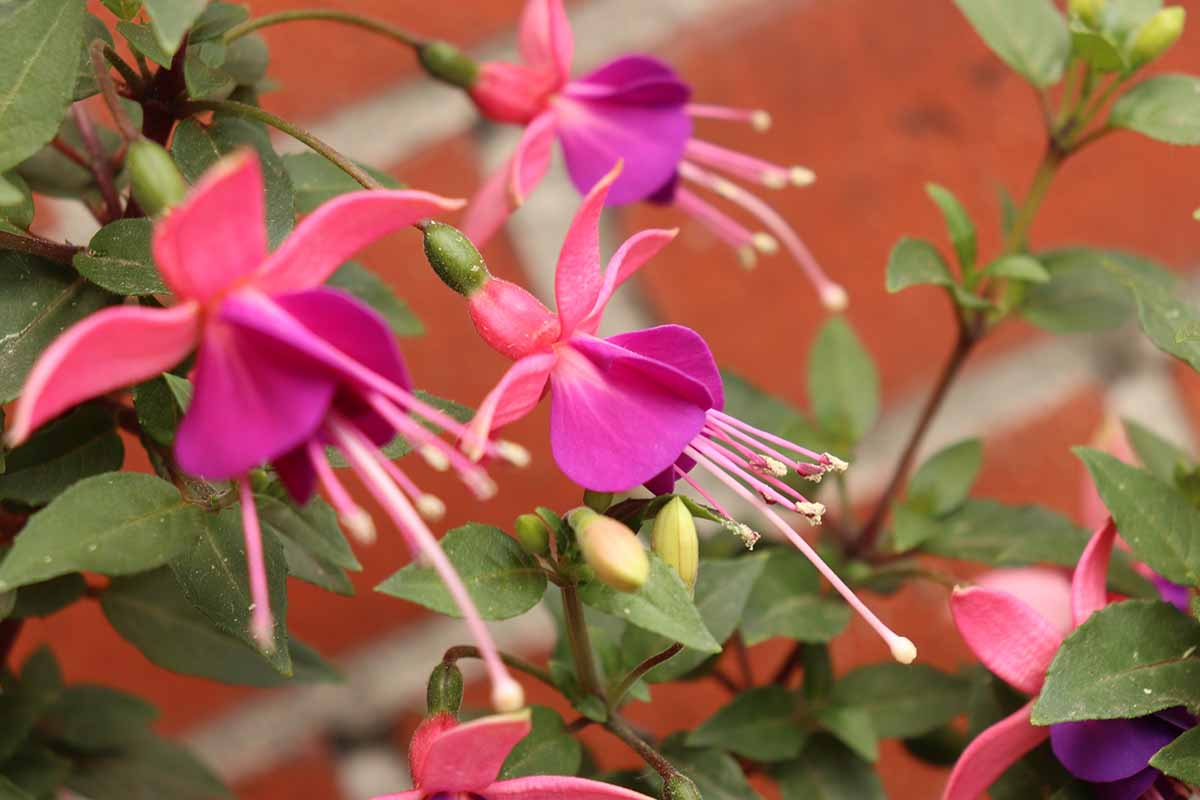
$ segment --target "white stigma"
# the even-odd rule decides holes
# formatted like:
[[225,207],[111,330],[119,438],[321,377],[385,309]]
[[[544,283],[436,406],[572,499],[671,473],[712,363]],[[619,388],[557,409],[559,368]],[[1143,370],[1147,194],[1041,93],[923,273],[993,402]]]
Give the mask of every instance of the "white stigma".
[[348,532],[357,540],[366,545],[373,544],[376,539],[376,529],[372,518],[363,508],[357,508],[339,516],[340,520]]
[[816,181],[817,176],[812,170],[801,166],[792,166],[788,172],[788,178],[792,185],[799,187],[803,187],[811,185]]
[[825,506],[818,502],[798,501],[795,506],[796,511],[805,516],[813,526],[821,524],[822,517],[826,510]]
[[439,520],[444,516],[446,509],[445,503],[438,497],[432,494],[423,494],[417,500],[416,505],[417,509],[421,516],[430,521],[435,521]]
[[757,232],[752,234],[751,241],[755,249],[764,254],[770,255],[779,251],[779,243],[771,234],[764,232]]
[[464,473],[463,480],[476,497],[481,500],[488,500],[495,496],[498,490],[497,485],[488,475],[481,470],[476,472]]
[[848,462],[828,453],[824,453],[825,457],[829,460],[829,471],[844,472],[850,467]]
[[756,110],[751,114],[750,121],[751,125],[754,130],[761,133],[769,130],[772,124],[772,118],[769,112],[765,110]]
[[911,640],[902,636],[896,636],[888,642],[892,657],[898,662],[902,664],[910,664],[917,658],[917,648]]
[[739,188],[731,182],[721,178],[717,178],[712,185],[713,190],[719,195],[727,199],[734,200],[739,196],[740,192]]
[[438,448],[435,445],[427,444],[420,447],[419,450],[421,456],[431,468],[439,472],[446,471],[450,465],[448,457]]
[[521,685],[511,678],[507,678],[506,680],[499,682],[494,686],[491,697],[493,708],[499,713],[508,713],[517,711],[525,706],[525,694]]
[[849,299],[846,291],[842,287],[835,284],[829,284],[821,289],[820,294],[822,303],[831,311],[837,312],[844,311],[848,306]]
[[499,456],[513,465],[519,467],[525,467],[529,465],[531,458],[529,451],[524,447],[514,442],[499,440],[494,443]]
[[741,267],[746,270],[751,270],[755,268],[757,264],[757,256],[754,249],[751,245],[740,245],[736,251]]
[[764,186],[773,189],[781,189],[785,187],[789,184],[789,175],[781,172],[772,170],[763,172],[761,176],[761,181]]

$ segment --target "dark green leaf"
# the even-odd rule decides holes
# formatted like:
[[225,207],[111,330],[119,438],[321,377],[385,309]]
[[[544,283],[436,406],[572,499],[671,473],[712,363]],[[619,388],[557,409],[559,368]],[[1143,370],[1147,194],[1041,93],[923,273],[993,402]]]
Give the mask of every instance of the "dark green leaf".
[[777,770],[774,774],[784,800],[887,800],[881,782],[869,763],[865,762],[844,745],[829,736],[815,735],[797,759]]
[[954,247],[959,263],[966,271],[974,266],[977,254],[977,243],[975,226],[966,210],[955,195],[943,186],[935,183],[927,183],[925,188],[928,195],[937,204],[945,219],[949,236]]
[[944,259],[935,246],[925,240],[909,238],[902,238],[895,246],[889,255],[886,277],[886,286],[888,291],[894,293],[909,287],[920,285],[953,286],[955,281]]
[[296,508],[287,501],[261,494],[256,496],[261,525],[277,536],[282,546],[289,574],[323,588],[345,595],[353,594],[353,586],[344,573],[345,569],[360,570],[361,566],[351,550],[340,529],[335,512],[320,497],[315,497],[303,508]]
[[178,48],[184,35],[205,10],[207,0],[143,0],[143,7],[150,19],[158,44],[166,54],[174,54]]
[[30,156],[54,137],[72,99],[82,41],[85,4],[76,0],[39,0],[15,4],[0,19],[0,40],[4,45],[0,50],[0,172],[6,171]]
[[1132,130],[1156,140],[1179,145],[1200,145],[1200,78],[1191,75],[1155,75],[1140,83],[1122,95],[1112,107],[1109,122],[1112,126]]
[[56,791],[60,788],[72,769],[72,762],[37,741],[30,740],[11,759],[0,765],[0,771],[10,780],[24,791],[42,800],[54,797]]
[[90,241],[87,249],[78,253],[73,260],[74,267],[92,282],[116,294],[127,295],[150,295],[168,292],[154,263],[151,251],[152,222],[145,218],[117,220],[100,229]]
[[929,514],[906,503],[895,505],[892,511],[892,520],[891,541],[896,552],[903,553],[920,546],[930,539],[938,535],[943,529],[943,523]]
[[579,742],[567,732],[559,714],[550,708],[538,705],[530,706],[532,727],[531,732],[513,748],[506,759],[498,777],[503,780],[535,775],[574,775],[578,773],[582,758],[582,748]]
[[983,274],[993,278],[1003,278],[1035,283],[1045,283],[1051,280],[1051,275],[1039,261],[1031,256],[1023,254],[1003,256],[994,261],[984,270]]
[[[450,531],[442,540],[442,548],[458,572],[484,619],[505,619],[525,613],[541,599],[546,589],[547,579],[535,559],[521,548],[518,543],[498,528],[476,523],[470,523]],[[403,568],[376,587],[376,591],[413,602],[450,616],[461,616],[461,612],[434,569],[414,563]]]
[[[696,749],[684,747],[677,741],[671,741],[663,747],[664,754],[673,765],[692,780],[705,800],[760,800],[761,796],[751,787],[737,761],[725,752],[715,748]],[[661,787],[661,778],[647,769],[646,778],[652,787]]]
[[221,68],[241,86],[255,86],[265,77],[269,62],[269,53],[266,41],[259,35],[253,33],[240,37],[228,45],[224,63]]
[[0,208],[0,222],[7,222],[18,229],[27,229],[33,221],[34,211],[34,204],[30,188],[25,180],[17,172],[8,172],[0,176]]
[[1134,274],[1169,281],[1169,275],[1160,267],[1144,259],[1118,251],[1072,248],[1040,253],[1036,257],[1051,276],[1048,283],[1031,285],[1021,307],[1022,314],[1033,324],[1055,333],[1083,332],[1118,327],[1128,319],[1134,308],[1127,289],[1105,265],[1116,264]]
[[789,548],[770,549],[767,563],[746,604],[741,629],[747,644],[754,645],[773,637],[780,636],[807,642],[827,642],[840,633],[849,622],[850,611],[842,602],[820,595],[820,578],[814,566],[800,553]]
[[213,773],[185,749],[147,732],[138,740],[115,754],[84,759],[66,781],[72,790],[93,800],[129,800],[133,798],[170,798],[174,800],[208,800],[233,796]]
[[207,41],[194,45],[189,45],[184,58],[184,74],[188,95],[192,99],[213,98],[222,99],[228,96],[236,86],[236,82],[232,76],[222,68],[226,55],[226,47],[222,41]]
[[930,732],[948,723],[965,710],[969,685],[965,680],[923,664],[903,665],[887,662],[858,668],[846,674],[834,686],[832,697],[836,703],[865,710],[869,715],[876,734],[883,738],[908,738]]
[[208,5],[196,20],[189,34],[189,44],[205,41],[219,37],[235,26],[249,18],[249,10],[244,6],[215,0]]
[[92,42],[98,39],[103,41],[110,46],[114,44],[112,36],[103,22],[91,13],[85,12],[81,42],[82,46],[79,56],[77,69],[72,96],[74,100],[78,101],[97,94],[99,90],[90,56],[89,48]]
[[164,49],[150,25],[123,21],[119,21],[116,26],[118,33],[125,37],[131,48],[162,67],[167,68],[171,66],[173,51]]
[[17,618],[40,617],[48,616],[73,603],[85,595],[87,586],[83,576],[78,573],[69,573],[55,578],[21,587],[16,593],[16,603],[9,615]]
[[954,0],[981,37],[998,56],[1037,88],[1043,88],[1053,85],[1061,79],[1070,54],[1070,37],[1065,20],[1050,0]]
[[104,686],[82,684],[66,687],[41,723],[44,730],[54,740],[87,752],[103,751],[118,747],[142,736],[157,716],[156,708],[135,696]]
[[1097,611],[1062,643],[1047,673],[1046,682],[1032,712],[1032,721],[1039,726],[1068,721],[1138,717],[1175,706],[1198,707],[1200,697],[1200,622],[1162,601],[1130,600]]
[[1150,765],[1171,776],[1193,785],[1200,784],[1200,728],[1192,728],[1181,735],[1171,743],[1160,750],[1150,759]]
[[152,569],[178,555],[193,543],[203,524],[202,511],[185,501],[174,486],[156,477],[140,473],[114,472],[88,478],[75,484],[30,518],[0,565],[0,590],[22,586],[75,571],[92,571],[107,575],[125,575]]
[[190,382],[167,373],[134,386],[134,405],[142,430],[160,444],[167,446],[173,444],[176,431],[186,409],[181,403],[179,394],[167,380],[174,379],[174,387],[182,385],[187,387],[187,392],[190,396]]
[[115,300],[113,296],[89,284],[68,268],[27,254],[0,250],[0,403],[8,402],[19,394],[26,376],[38,356],[64,329]]
[[1112,72],[1125,71],[1129,65],[1121,49],[1116,42],[1103,33],[1089,30],[1078,24],[1072,24],[1070,28],[1073,52],[1098,72]]
[[961,506],[965,500],[982,464],[983,447],[980,439],[968,439],[949,446],[936,453],[923,463],[913,476],[908,488],[909,502],[939,517]]
[[689,747],[714,747],[759,761],[770,762],[786,761],[799,755],[811,733],[800,723],[800,708],[794,694],[781,686],[765,686],[744,691],[688,734],[686,741]]
[[878,738],[875,732],[870,715],[866,709],[843,705],[832,705],[817,711],[816,720],[820,726],[849,748],[859,757],[873,764],[879,758]]
[[1164,483],[1173,483],[1177,469],[1181,467],[1186,468],[1191,466],[1192,460],[1189,454],[1133,420],[1126,419],[1122,420],[1127,439],[1138,459],[1150,473]]
[[50,650],[43,646],[27,659],[23,666],[19,681],[14,685],[6,686],[0,696],[0,719],[4,719],[4,725],[0,726],[0,761],[7,759],[23,746],[34,727],[48,708],[55,703],[62,688],[61,674]]
[[0,775],[0,800],[36,800],[36,798],[32,795],[3,775]]
[[425,332],[424,326],[405,302],[396,296],[389,286],[380,279],[377,275],[361,264],[352,261],[344,264],[327,280],[328,285],[346,291],[373,308],[383,316],[393,333],[400,336],[418,336]]
[[1188,363],[1194,369],[1200,370],[1200,337],[1194,334],[1200,327],[1200,309],[1180,299],[1180,292],[1173,279],[1165,276],[1139,274],[1118,263],[1106,262],[1105,267],[1132,293],[1137,309],[1139,324],[1145,334],[1159,349]]
[[[283,155],[282,160],[290,178],[295,192],[297,210],[303,213],[311,212],[326,201],[341,194],[362,190],[361,185],[340,168],[318,153],[305,151],[304,153]],[[357,164],[383,185],[392,188],[398,188],[402,185],[393,177],[384,172],[362,164]]]
[[104,6],[115,15],[123,20],[129,20],[136,16],[141,8],[141,0],[101,0]]
[[849,444],[857,442],[873,425],[879,413],[879,378],[874,363],[849,325],[843,318],[835,317],[829,320],[818,333],[809,355],[808,364],[808,391],[814,414],[824,428],[840,436]]
[[116,431],[112,412],[99,404],[87,404],[39,429],[23,444],[7,454],[5,472],[0,475],[0,499],[15,501],[32,506],[43,505],[81,479],[121,468],[124,452],[122,442]]

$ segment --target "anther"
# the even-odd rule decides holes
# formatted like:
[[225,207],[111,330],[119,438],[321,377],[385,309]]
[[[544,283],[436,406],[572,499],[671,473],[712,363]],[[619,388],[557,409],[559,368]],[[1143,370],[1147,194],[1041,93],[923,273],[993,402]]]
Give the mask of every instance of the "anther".
[[373,544],[376,539],[376,529],[372,518],[363,508],[356,508],[339,515],[341,523],[350,534],[357,540],[366,545]]
[[524,447],[514,442],[503,440],[498,440],[494,442],[497,453],[501,458],[518,467],[525,467],[529,465],[531,458],[529,451]]
[[436,446],[432,444],[421,445],[419,451],[421,456],[431,468],[442,473],[449,468],[450,463],[448,457]]
[[812,185],[816,180],[816,174],[811,169],[800,166],[792,166],[788,172],[788,178],[793,186],[802,187]]
[[773,236],[765,232],[757,232],[752,235],[751,240],[754,247],[761,252],[768,255],[778,252],[779,248],[779,243]]
[[439,520],[444,516],[446,509],[445,503],[438,497],[432,494],[425,493],[418,497],[416,501],[416,507],[421,516],[428,520],[433,521]]
[[750,120],[752,128],[757,132],[766,132],[772,126],[772,119],[770,113],[765,110],[754,110],[751,115]]

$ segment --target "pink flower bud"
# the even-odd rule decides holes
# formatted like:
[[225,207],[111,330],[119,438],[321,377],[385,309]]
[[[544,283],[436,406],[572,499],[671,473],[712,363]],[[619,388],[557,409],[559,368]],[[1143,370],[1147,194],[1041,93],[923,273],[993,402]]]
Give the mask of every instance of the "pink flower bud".
[[480,67],[473,83],[468,90],[470,95],[482,113],[494,121],[519,124],[526,124],[546,109],[549,95],[558,88],[558,79],[553,75],[522,65],[499,62],[485,62]]
[[632,592],[644,585],[649,576],[649,561],[645,549],[632,530],[615,519],[601,515],[586,507],[580,507],[568,513],[568,519],[575,532],[585,561],[593,569],[600,580],[617,591]]
[[516,359],[553,344],[559,334],[558,318],[550,314],[537,298],[521,287],[508,281],[491,277],[468,296],[469,313],[479,335],[493,348],[509,358]]

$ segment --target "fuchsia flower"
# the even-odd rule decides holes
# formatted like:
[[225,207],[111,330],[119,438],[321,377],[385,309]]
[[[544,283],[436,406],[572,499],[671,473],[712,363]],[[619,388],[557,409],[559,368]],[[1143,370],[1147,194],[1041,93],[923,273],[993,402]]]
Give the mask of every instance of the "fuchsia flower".
[[[437,467],[453,466],[477,495],[490,496],[496,488],[483,469],[421,425],[422,420],[461,436],[465,431],[459,423],[413,395],[406,367],[385,322],[355,298],[320,285],[352,253],[383,235],[462,204],[420,191],[364,191],[342,195],[316,210],[271,254],[266,249],[262,178],[257,157],[248,151],[224,158],[205,174],[185,199],[155,226],[152,253],[178,303],[167,309],[127,305],[100,311],[68,330],[44,352],[27,379],[8,437],[10,445],[24,441],[36,427],[81,401],[155,376],[179,363],[197,347],[194,396],[179,427],[173,452],[183,471],[211,480],[236,480],[239,485],[253,598],[251,631],[264,649],[273,645],[273,620],[268,600],[257,516],[247,472],[269,461],[297,503],[307,502],[319,481],[348,528],[366,538],[374,534],[371,521],[338,481],[325,458],[324,445],[336,445],[405,537],[409,546],[432,562],[461,609],[486,658],[498,705],[508,711],[523,705],[521,689],[506,672],[464,586],[418,512],[435,517],[442,509],[440,501],[422,491],[376,448],[402,433]],[[515,444],[482,442],[485,452],[519,462],[528,457]]]
[[[1041,568],[1001,570],[985,575],[977,586],[956,589],[950,602],[956,625],[967,644],[988,669],[1015,688],[1036,698],[1044,682],[1045,674],[1066,635],[1107,603],[1106,573],[1117,530],[1110,520],[1093,536],[1080,559],[1070,583],[1059,571]],[[1042,728],[1030,722],[1033,699],[1018,711],[988,728],[972,741],[956,763],[944,792],[942,800],[975,800],[1018,759],[1049,738],[1056,757],[1075,777],[1091,783],[1094,796],[1110,800],[1161,799],[1175,794],[1148,761],[1158,750],[1195,725],[1197,720],[1178,707],[1133,719],[1115,719],[1060,723]]]
[[427,717],[414,734],[409,748],[410,770],[415,787],[410,791],[381,796],[373,800],[590,800],[653,800],[643,794],[608,783],[567,776],[533,776],[497,781],[502,766],[514,746],[531,731],[530,712],[524,711],[487,717],[460,725],[452,714],[444,712]]
[[[526,126],[514,156],[473,197],[462,229],[479,245],[486,241],[545,175],[555,138],[560,142],[570,178],[582,195],[587,192],[621,159],[627,169],[613,185],[607,201],[611,206],[641,201],[675,205],[734,248],[747,266],[754,264],[756,252],[776,253],[780,242],[798,262],[829,308],[843,309],[848,301],[844,290],[828,278],[797,234],[775,210],[755,195],[723,176],[728,175],[771,189],[808,185],[815,177],[803,167],[785,167],[693,138],[693,118],[703,117],[746,122],[763,131],[770,125],[768,113],[690,103],[691,88],[667,64],[646,55],[629,55],[613,60],[581,78],[570,80],[574,38],[560,0],[529,0],[520,23],[519,42],[523,64],[489,62],[482,65],[469,93],[483,113],[494,120]],[[747,212],[770,232],[753,232],[688,187],[711,191]]]
[[883,638],[897,659],[906,663],[916,657],[913,643],[889,630],[771,507],[776,504],[801,513],[816,525],[825,511],[782,480],[790,468],[811,479],[846,467],[846,463],[757,429],[723,412],[723,384],[710,349],[698,333],[679,325],[666,325],[600,339],[595,334],[605,307],[617,287],[675,237],[674,230],[646,230],[628,239],[600,272],[598,220],[620,170],[620,164],[588,192],[568,232],[559,257],[555,280],[557,316],[521,287],[476,271],[472,285],[455,287],[467,295],[470,313],[480,335],[495,349],[516,362],[484,400],[470,426],[469,452],[477,450],[491,432],[528,414],[548,389],[551,400],[551,445],[556,462],[568,477],[590,490],[619,492],[645,484],[658,493],[668,492],[682,478],[720,511],[721,506],[687,474],[697,465],[755,507],[818,567],[831,583]]

